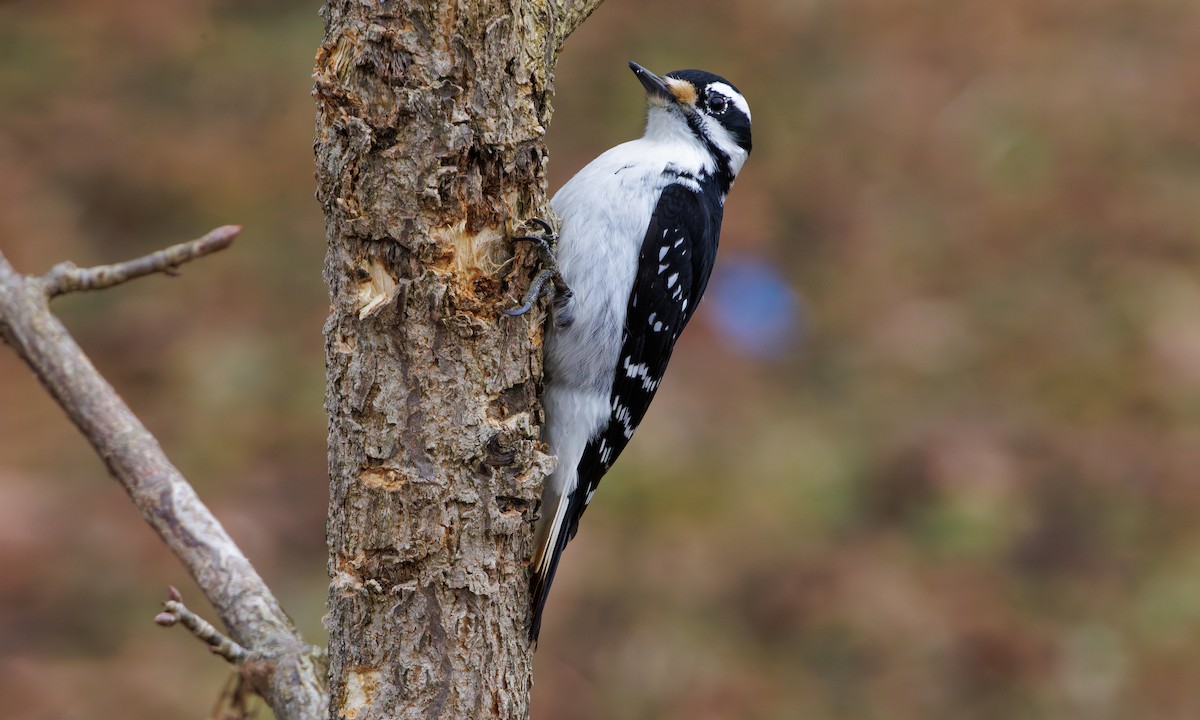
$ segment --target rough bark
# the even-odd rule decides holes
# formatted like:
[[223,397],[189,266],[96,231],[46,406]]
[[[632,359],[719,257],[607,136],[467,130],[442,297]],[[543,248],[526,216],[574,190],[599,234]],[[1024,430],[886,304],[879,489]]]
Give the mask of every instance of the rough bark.
[[546,213],[543,134],[550,115],[551,74],[558,46],[600,1],[575,3],[329,1],[322,8],[327,31],[316,66],[318,197],[325,209],[328,243],[325,276],[332,298],[326,329],[331,494],[329,520],[330,718],[525,718],[528,710],[531,658],[526,567],[541,481],[552,461],[539,451],[540,313],[518,319],[500,318],[529,280],[523,263],[514,264],[510,234],[529,217]]

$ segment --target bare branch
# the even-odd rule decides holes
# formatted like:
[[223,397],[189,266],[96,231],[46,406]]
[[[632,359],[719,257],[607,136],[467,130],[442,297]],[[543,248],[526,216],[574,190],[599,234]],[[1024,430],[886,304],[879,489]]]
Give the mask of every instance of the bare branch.
[[170,463],[160,446],[107,381],[98,372],[47,305],[46,283],[40,278],[19,275],[0,252],[0,336],[15,349],[103,459],[112,475],[121,483],[145,519],[184,564],[219,615],[235,641],[271,663],[275,670],[268,679],[265,695],[278,717],[293,720],[323,717],[325,709],[324,674],[314,653],[308,648],[260,576],[178,470]]
[[159,625],[167,627],[180,623],[208,646],[211,652],[222,657],[232,664],[239,665],[248,658],[250,652],[225,636],[211,624],[189,609],[182,601],[179,591],[173,586],[169,588],[170,598],[163,603],[164,611],[155,616],[154,620]]
[[558,10],[558,24],[555,32],[557,45],[560,49],[568,38],[593,12],[604,0],[555,0]]
[[177,274],[177,268],[187,262],[227,248],[242,230],[240,226],[228,225],[214,229],[202,237],[192,241],[175,245],[139,258],[125,262],[82,269],[69,262],[59,263],[41,278],[49,298],[71,292],[105,289],[145,275],[161,272],[172,275]]

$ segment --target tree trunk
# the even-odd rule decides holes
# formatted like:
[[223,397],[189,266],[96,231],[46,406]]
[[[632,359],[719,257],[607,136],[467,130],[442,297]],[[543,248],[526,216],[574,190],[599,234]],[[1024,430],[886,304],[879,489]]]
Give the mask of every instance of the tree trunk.
[[511,231],[546,208],[543,137],[549,117],[550,79],[557,47],[599,2],[592,0],[568,11],[549,3],[448,2],[331,0],[323,5],[326,33],[316,67],[318,196],[325,209],[328,243],[325,277],[331,292],[331,313],[325,328],[331,488],[329,519],[330,718],[527,718],[532,650],[528,641],[528,558],[541,481],[552,462],[539,451],[540,312],[516,320],[501,316],[528,283],[528,272],[512,273]]

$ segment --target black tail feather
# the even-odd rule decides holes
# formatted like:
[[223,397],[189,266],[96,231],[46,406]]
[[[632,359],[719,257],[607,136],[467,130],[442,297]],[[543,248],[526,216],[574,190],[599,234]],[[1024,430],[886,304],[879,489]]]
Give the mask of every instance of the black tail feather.
[[530,630],[530,640],[536,645],[540,631],[542,616],[545,606],[562,554],[570,539],[571,534],[563,529],[553,541],[554,545],[544,573],[539,572],[535,569],[531,579],[531,594],[533,615]]
[[533,615],[530,630],[530,639],[536,645],[539,635],[544,608],[563,552],[568,544],[575,536],[578,529],[579,519],[586,507],[584,500],[585,495],[577,490],[568,497],[566,513],[563,523],[556,537],[548,539],[549,549],[549,561],[544,563],[545,573],[539,572],[535,566],[531,579],[531,594]]

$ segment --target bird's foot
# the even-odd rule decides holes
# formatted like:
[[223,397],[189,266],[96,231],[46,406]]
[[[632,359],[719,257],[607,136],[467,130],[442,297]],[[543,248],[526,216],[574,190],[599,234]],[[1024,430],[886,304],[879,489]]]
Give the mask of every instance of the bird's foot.
[[502,310],[505,315],[516,317],[528,313],[535,302],[539,299],[552,287],[554,291],[554,301],[556,306],[565,303],[573,294],[560,273],[555,253],[558,237],[552,226],[545,220],[538,218],[531,218],[529,222],[540,227],[542,231],[540,235],[526,235],[514,237],[514,241],[534,242],[539,248],[541,257],[541,270],[536,274],[519,307]]

